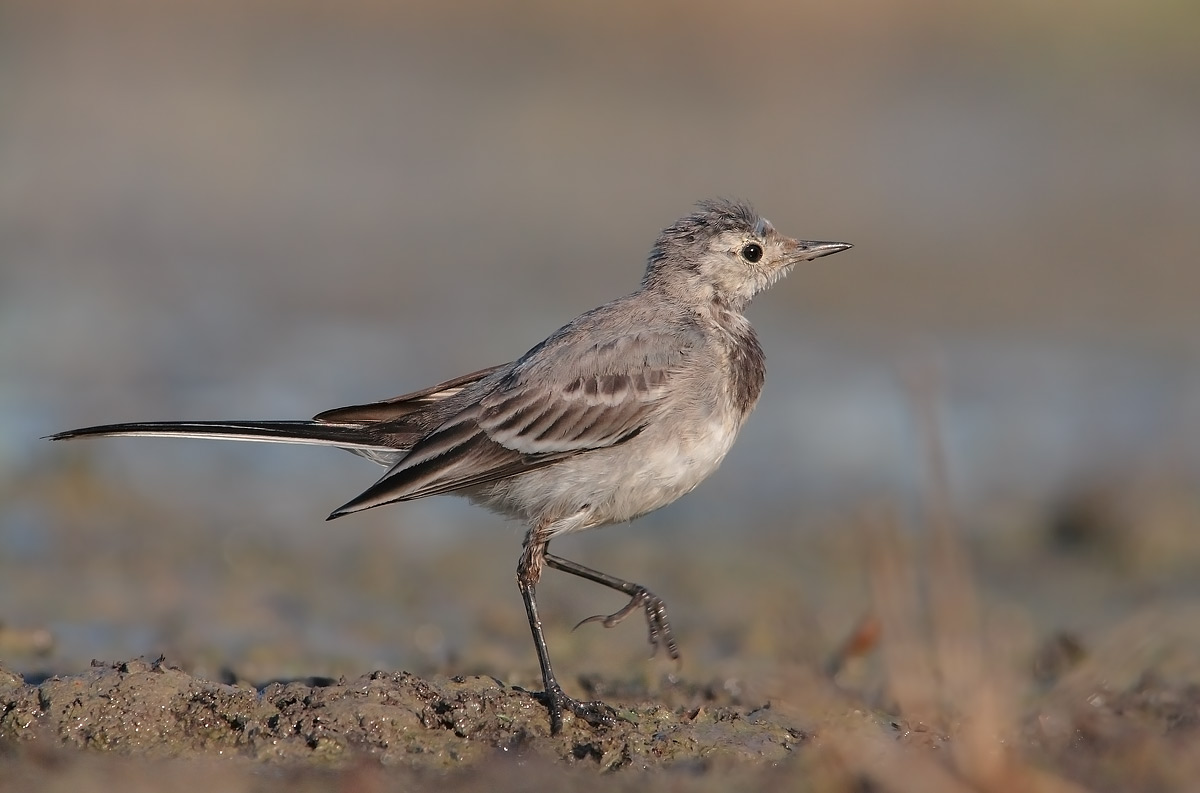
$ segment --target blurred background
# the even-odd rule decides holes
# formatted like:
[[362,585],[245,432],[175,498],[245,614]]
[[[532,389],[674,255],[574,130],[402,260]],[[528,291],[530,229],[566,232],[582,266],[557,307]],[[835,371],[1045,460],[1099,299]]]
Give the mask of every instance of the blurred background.
[[[880,504],[917,526],[929,480],[919,402],[936,409],[958,522],[971,538],[985,600],[1033,638],[1055,628],[1086,632],[1165,599],[1200,595],[1200,310],[1200,7],[1193,3],[711,2],[568,4],[549,2],[6,2],[0,3],[0,621],[7,625],[0,661],[20,671],[79,671],[89,660],[166,652],[203,673],[252,677],[356,673],[375,667],[493,673],[533,683],[537,674],[512,576],[523,529],[450,498],[405,504],[326,524],[323,517],[380,475],[369,463],[332,450],[140,439],[50,444],[40,436],[77,426],[131,420],[306,417],[328,407],[384,398],[517,356],[576,314],[635,288],[654,235],[705,196],[745,197],[789,236],[853,241],[854,251],[812,263],[757,300],[751,311],[769,359],[768,383],[758,410],[719,473],[686,500],[635,523],[561,541],[556,552],[647,585],[667,598],[692,669],[737,668],[826,653],[866,605],[858,514]],[[563,671],[641,669],[641,626],[566,632],[577,619],[621,604],[615,595],[558,575],[545,583],[551,646]]]

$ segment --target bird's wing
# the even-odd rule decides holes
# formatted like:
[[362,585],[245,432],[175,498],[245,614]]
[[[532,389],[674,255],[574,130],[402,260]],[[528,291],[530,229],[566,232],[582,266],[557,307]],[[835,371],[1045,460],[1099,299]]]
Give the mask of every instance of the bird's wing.
[[426,436],[374,486],[332,514],[331,518],[387,503],[455,491],[534,470],[579,453],[617,445],[640,432],[666,395],[683,362],[694,352],[696,338],[683,334],[636,332],[605,338],[555,335],[521,359],[491,390]]
[[510,365],[502,364],[457,377],[424,389],[381,401],[332,409],[323,412],[314,417],[315,421],[333,423],[379,422],[396,421],[458,394],[465,388]]

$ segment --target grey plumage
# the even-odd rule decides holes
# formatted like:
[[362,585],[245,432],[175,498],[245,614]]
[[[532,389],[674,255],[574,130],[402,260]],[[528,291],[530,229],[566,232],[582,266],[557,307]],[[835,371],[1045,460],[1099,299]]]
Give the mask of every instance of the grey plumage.
[[453,492],[530,525],[517,573],[538,652],[554,729],[559,730],[564,709],[597,723],[611,723],[612,711],[600,703],[580,703],[567,697],[553,676],[537,616],[534,588],[545,564],[626,592],[632,597],[628,608],[602,619],[609,627],[640,607],[645,611],[652,643],[677,655],[662,601],[645,589],[548,554],[548,542],[559,534],[630,520],[667,504],[691,490],[718,467],[759,396],[764,379],[764,353],[743,311],[753,296],[774,283],[797,263],[850,248],[846,243],[804,242],[784,237],[745,203],[714,199],[665,229],[654,244],[640,290],[577,317],[517,360],[385,401],[325,411],[308,422],[216,422],[115,424],[60,433],[54,439],[110,435],[162,435],[337,446],[390,467],[378,482],[331,514],[332,518],[388,503]]

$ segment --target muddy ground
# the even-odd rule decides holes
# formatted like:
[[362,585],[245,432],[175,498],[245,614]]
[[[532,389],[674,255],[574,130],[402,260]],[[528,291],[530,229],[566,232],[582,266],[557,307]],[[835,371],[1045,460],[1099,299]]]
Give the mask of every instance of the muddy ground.
[[[153,628],[145,645],[165,648],[166,656],[80,663],[72,638],[38,626],[0,630],[6,669],[0,676],[0,790],[175,790],[206,786],[231,791],[274,790],[528,789],[538,783],[576,789],[729,789],[732,784],[770,790],[1190,790],[1200,774],[1200,606],[1190,571],[1197,553],[1186,501],[1161,498],[1146,513],[1088,513],[1083,504],[988,533],[956,534],[895,526],[886,513],[797,532],[762,531],[759,546],[707,535],[704,542],[672,548],[670,537],[583,546],[580,556],[617,570],[622,558],[670,559],[655,576],[670,597],[684,664],[646,659],[642,624],[570,630],[571,618],[606,601],[590,587],[547,587],[549,640],[563,684],[573,695],[600,698],[617,708],[617,726],[601,729],[570,718],[561,735],[551,736],[518,600],[494,560],[512,537],[466,534],[467,550],[453,544],[418,561],[396,552],[390,594],[373,591],[370,575],[339,576],[328,545],[312,560],[302,538],[250,562],[257,589],[229,561],[251,555],[250,545],[223,546],[185,531],[155,545],[167,524],[148,529],[120,575],[102,567],[107,587],[80,601],[68,592],[87,592],[95,556],[61,554],[57,610],[79,615],[128,608]],[[319,608],[342,595],[366,612],[362,625],[329,625]],[[183,591],[190,612],[166,596],[155,576],[208,578],[217,585]],[[349,534],[340,564],[364,571],[379,550]],[[401,655],[393,667],[364,673],[378,651],[357,632],[367,630]],[[8,566],[7,584],[34,593],[45,571]],[[349,630],[342,647],[290,633],[304,628]],[[465,612],[475,620],[456,635],[429,637],[431,616],[449,625]],[[370,597],[405,601],[404,609],[384,618],[370,609]],[[299,599],[278,612],[261,605],[282,592]],[[410,635],[396,629],[412,617],[422,620]],[[314,580],[308,564],[324,565],[326,580]],[[456,578],[453,600],[438,582]]]
[[36,685],[24,685],[10,673],[5,690],[4,738],[17,744],[60,740],[64,745],[154,757],[173,757],[209,753],[234,754],[266,763],[338,766],[364,758],[417,771],[441,771],[486,763],[506,754],[552,759],[600,771],[783,761],[809,738],[796,719],[772,709],[767,701],[752,706],[714,685],[668,684],[653,695],[644,690],[612,690],[595,680],[586,693],[611,699],[619,709],[617,726],[598,728],[574,718],[556,737],[549,734],[546,711],[533,693],[486,676],[425,679],[405,672],[376,672],[353,679],[276,682],[260,687],[202,680],[161,660],[97,664],[82,675],[51,678]]
[[[1011,737],[983,751],[995,767],[983,771],[961,761],[972,731],[959,722],[938,728],[868,708],[807,678],[801,684],[807,704],[734,695],[717,684],[672,683],[651,692],[592,681],[586,691],[617,706],[618,726],[600,729],[572,719],[558,736],[550,736],[545,711],[532,693],[489,677],[422,678],[406,673],[376,672],[353,679],[276,682],[263,686],[203,680],[160,660],[137,659],[120,663],[97,663],[85,672],[27,684],[12,672],[0,671],[0,751],[6,770],[0,790],[190,789],[201,780],[229,791],[274,789],[283,780],[300,789],[387,790],[452,786],[463,789],[519,790],[533,783],[567,782],[580,789],[675,789],[679,786],[725,790],[734,782],[760,789],[815,790],[1024,789],[1073,790],[1073,782],[1104,790],[1193,790],[1200,742],[1200,685],[1146,676],[1121,692],[1095,682],[1081,690],[1078,679],[1051,692],[1021,716]],[[1042,674],[1056,674],[1072,666],[1061,640],[1048,647]]]

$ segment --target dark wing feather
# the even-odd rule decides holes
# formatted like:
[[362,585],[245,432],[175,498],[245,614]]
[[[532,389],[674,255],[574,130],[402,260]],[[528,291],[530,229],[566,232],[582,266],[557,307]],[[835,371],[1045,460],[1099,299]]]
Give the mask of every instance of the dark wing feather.
[[404,501],[453,492],[544,467],[571,455],[564,453],[534,457],[514,452],[489,439],[473,422],[467,420],[431,437],[439,445],[445,445],[446,451],[440,454],[425,449],[415,460],[411,454],[399,463],[373,486],[331,514],[331,518],[397,501]]
[[319,422],[342,423],[396,421],[456,395],[465,388],[510,365],[502,364],[457,377],[424,389],[381,401],[332,409],[317,414],[313,419]]
[[488,392],[423,439],[374,486],[333,513],[332,517],[388,503],[455,491],[534,470],[573,455],[618,444],[636,435],[646,424],[670,388],[671,380],[689,353],[692,339],[682,335],[634,333],[594,342],[581,349],[578,335],[572,349],[563,349],[557,335],[527,355]]
[[642,427],[663,396],[668,385],[670,370],[667,365],[652,365],[641,359],[634,371],[581,374],[564,383],[539,383],[535,380],[527,380],[516,387],[489,394],[482,402],[484,414],[479,423],[482,430],[492,439],[507,448],[527,454],[541,454],[579,451],[610,446],[623,440]]

